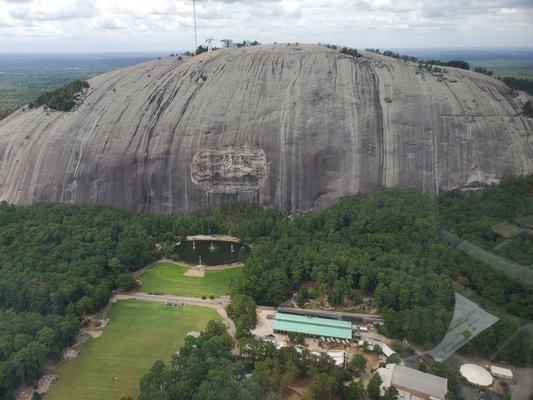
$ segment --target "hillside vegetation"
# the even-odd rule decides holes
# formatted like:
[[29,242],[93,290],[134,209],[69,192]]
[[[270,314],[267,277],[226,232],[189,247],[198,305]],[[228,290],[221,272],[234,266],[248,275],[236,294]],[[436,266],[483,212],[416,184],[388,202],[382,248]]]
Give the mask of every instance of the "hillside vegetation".
[[[172,255],[174,241],[187,235],[205,233],[234,235],[254,244],[243,271],[231,290],[235,302],[228,311],[235,320],[239,336],[244,336],[254,323],[254,304],[276,305],[292,296],[305,283],[313,282],[312,294],[340,307],[347,300],[359,301],[361,292],[373,297],[373,303],[384,316],[386,333],[392,337],[408,339],[423,346],[430,346],[438,342],[448,327],[454,304],[454,285],[458,283],[495,305],[501,320],[472,343],[471,350],[492,355],[497,348],[502,359],[515,363],[528,363],[529,336],[518,332],[522,322],[518,318],[533,319],[533,294],[519,283],[492,269],[460,253],[454,248],[439,241],[439,229],[445,227],[471,239],[482,238],[490,224],[479,225],[476,221],[484,215],[501,218],[514,218],[524,206],[528,208],[531,177],[504,181],[499,188],[491,187],[478,194],[448,193],[438,203],[409,189],[384,189],[365,195],[348,197],[325,211],[304,213],[292,218],[285,218],[275,211],[244,204],[224,205],[215,209],[185,216],[139,213],[103,207],[43,204],[17,207],[0,202],[0,399],[12,399],[13,388],[38,377],[44,364],[59,359],[63,348],[72,343],[84,315],[97,311],[106,305],[114,288],[133,289],[136,285],[131,273],[164,254]],[[155,253],[156,243],[161,245],[161,254]]]
[[533,216],[533,175],[505,180],[499,185],[490,186],[479,192],[467,193],[459,191],[453,191],[445,193],[439,197],[439,220],[441,225],[462,238],[480,245],[514,261],[526,265],[533,265],[533,237],[526,232],[513,236],[507,240],[494,231],[495,226],[503,222],[514,224],[523,217]]
[[70,111],[75,106],[78,94],[84,89],[89,87],[88,81],[76,80],[68,84],[52,91],[44,93],[37,98],[34,103],[30,103],[30,107],[44,105],[58,111]]

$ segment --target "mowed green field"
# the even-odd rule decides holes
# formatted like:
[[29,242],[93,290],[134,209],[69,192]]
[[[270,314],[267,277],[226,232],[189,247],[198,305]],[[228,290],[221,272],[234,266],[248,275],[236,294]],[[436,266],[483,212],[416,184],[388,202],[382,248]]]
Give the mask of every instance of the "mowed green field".
[[[90,340],[80,346],[80,353],[77,359],[61,364],[58,371],[58,378],[45,396],[45,400],[119,400],[124,396],[136,396],[139,391],[139,379],[147,373],[155,361],[160,360],[167,362],[183,343],[187,333],[194,330],[199,331],[203,329],[209,320],[221,320],[216,311],[210,308],[187,305],[183,308],[169,307],[163,303],[137,300],[121,300],[112,306],[110,313],[110,320],[101,337]],[[113,381],[113,377],[117,377],[118,381]]]
[[243,268],[239,267],[217,270],[207,270],[204,277],[190,277],[182,275],[187,271],[187,267],[168,262],[159,262],[139,276],[138,278],[142,283],[137,290],[146,293],[164,294],[193,297],[210,296],[210,295],[219,296],[229,293],[229,284],[231,280],[242,274]]

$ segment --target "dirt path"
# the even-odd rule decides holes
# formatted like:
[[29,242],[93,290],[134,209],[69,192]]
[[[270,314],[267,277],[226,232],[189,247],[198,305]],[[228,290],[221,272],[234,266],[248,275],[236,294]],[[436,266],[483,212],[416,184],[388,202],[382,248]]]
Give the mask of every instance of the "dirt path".
[[226,235],[191,235],[193,236],[188,236],[186,237],[186,241],[194,241],[192,240],[201,241],[223,241],[237,243],[241,243],[241,240],[237,237]]

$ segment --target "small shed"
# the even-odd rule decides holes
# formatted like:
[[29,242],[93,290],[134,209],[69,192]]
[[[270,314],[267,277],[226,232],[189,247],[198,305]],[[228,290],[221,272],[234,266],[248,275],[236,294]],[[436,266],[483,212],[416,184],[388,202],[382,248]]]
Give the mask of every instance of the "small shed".
[[391,355],[395,354],[395,351],[390,348],[386,343],[382,342],[381,341],[380,346],[381,350],[386,357],[390,357]]
[[345,352],[343,351],[329,351],[325,353],[332,358],[335,362],[336,365],[340,367],[344,367],[345,363]]
[[496,366],[490,366],[490,371],[492,375],[499,378],[504,379],[512,380],[513,378],[513,374],[512,370],[509,369]]

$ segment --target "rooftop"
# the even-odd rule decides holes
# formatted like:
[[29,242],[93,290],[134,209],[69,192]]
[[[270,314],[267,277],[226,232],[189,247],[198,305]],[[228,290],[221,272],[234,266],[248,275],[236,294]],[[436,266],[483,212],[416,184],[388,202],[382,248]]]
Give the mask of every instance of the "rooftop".
[[351,324],[349,321],[345,321],[299,315],[287,314],[278,312],[276,315],[273,326],[274,330],[288,332],[294,332],[312,335],[346,339],[352,339],[352,333]]
[[381,368],[378,370],[383,381],[388,386],[393,385],[398,386],[418,392],[427,394],[440,399],[444,399],[447,392],[447,379],[396,364],[390,364],[385,368]]
[[511,379],[513,378],[513,374],[512,370],[508,369],[509,368],[504,368],[496,366],[495,367],[494,365],[490,367],[490,370],[492,374],[505,377]]

